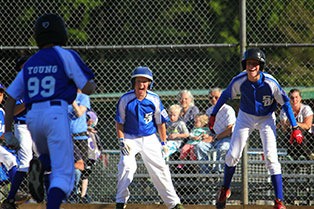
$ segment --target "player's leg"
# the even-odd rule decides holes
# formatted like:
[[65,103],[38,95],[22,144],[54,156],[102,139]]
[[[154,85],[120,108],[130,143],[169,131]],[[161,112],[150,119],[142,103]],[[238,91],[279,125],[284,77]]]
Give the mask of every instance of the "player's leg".
[[[20,186],[25,178],[27,174],[29,168],[29,164],[33,156],[32,151],[32,141],[31,136],[26,124],[15,124],[14,127],[14,132],[15,136],[19,139],[20,143],[20,149],[17,154],[18,154],[19,162],[20,162],[18,170],[15,175],[13,180],[11,186],[7,199],[14,199]],[[27,201],[30,197],[26,194],[21,193],[23,197],[24,195],[24,200],[20,198],[18,201],[20,202]]]
[[118,165],[117,186],[116,200],[117,208],[126,204],[130,196],[130,193],[128,188],[131,183],[133,180],[134,174],[137,168],[137,165],[135,155],[142,149],[142,145],[141,142],[142,138],[132,139],[128,139],[126,135],[124,141],[128,144],[130,148],[130,152],[129,155],[125,156],[121,153],[120,154],[120,159]]
[[266,166],[271,176],[271,180],[273,185],[276,199],[278,203],[274,204],[278,204],[282,203],[283,199],[283,188],[282,183],[281,166],[278,159],[277,149],[276,138],[276,133],[275,114],[270,115],[272,116],[262,117],[258,124],[258,127],[263,146],[263,150],[265,158]]
[[225,208],[226,201],[231,195],[230,187],[233,176],[235,172],[236,166],[239,162],[242,155],[243,150],[247,142],[248,137],[251,131],[254,127],[255,122],[253,117],[239,110],[239,112],[237,120],[232,137],[231,136],[230,146],[228,151],[226,155],[225,162],[224,175],[223,184],[221,188],[217,193],[216,208],[219,209]]
[[169,167],[164,159],[163,159],[161,150],[162,150],[160,142],[155,134],[144,138],[143,143],[143,148],[141,152],[140,151],[144,163],[146,167],[154,185],[161,197],[165,204],[169,208],[174,208],[178,204],[180,204],[180,200],[174,188],[172,181],[170,172]]

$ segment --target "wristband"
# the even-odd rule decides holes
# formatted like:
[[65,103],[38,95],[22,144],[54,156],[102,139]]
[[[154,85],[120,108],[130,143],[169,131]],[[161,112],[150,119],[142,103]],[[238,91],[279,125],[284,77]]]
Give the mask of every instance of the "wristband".
[[165,146],[166,144],[165,140],[164,142],[163,140],[161,143],[162,146]]
[[123,138],[119,138],[119,141],[123,141],[125,139]]

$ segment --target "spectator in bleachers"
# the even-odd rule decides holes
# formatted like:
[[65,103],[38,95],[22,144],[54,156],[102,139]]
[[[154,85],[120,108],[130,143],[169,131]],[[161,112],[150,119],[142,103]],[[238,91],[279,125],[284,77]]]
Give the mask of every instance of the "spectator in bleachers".
[[[313,111],[310,106],[302,103],[302,97],[300,89],[291,89],[288,95],[290,97],[290,101],[294,115],[297,121],[297,124],[303,132],[304,138],[302,142],[290,141],[290,146],[288,146],[288,156],[295,160],[310,159],[312,154],[314,153],[314,143],[312,130],[313,116]],[[286,113],[281,109],[280,116],[281,123],[281,128],[286,132],[290,127],[289,122]]]
[[[205,114],[198,113],[194,118],[194,126],[190,134],[189,139],[186,144],[182,147],[180,155],[180,160],[185,160],[188,156],[190,159],[191,160],[197,160],[196,153],[195,155],[194,147],[200,142],[203,137],[209,134],[209,128],[207,127],[208,121],[208,116]],[[179,163],[178,168],[183,168],[183,165]]]
[[182,108],[180,105],[174,104],[169,107],[168,112],[170,120],[170,121],[166,123],[167,131],[167,145],[169,148],[168,154],[163,157],[167,158],[182,148],[183,141],[187,138],[189,137],[189,132],[184,121],[179,118]]
[[180,117],[186,124],[187,127],[189,131],[191,131],[194,125],[194,119],[195,115],[199,113],[199,109],[194,103],[194,98],[191,92],[187,90],[182,90],[178,95],[178,101],[179,101],[182,108],[181,112]]
[[[204,136],[202,141],[196,145],[196,151],[198,160],[209,160],[209,156],[213,156],[213,153],[216,152],[216,158],[210,160],[219,161],[224,160],[226,153],[229,149],[231,136],[236,119],[236,115],[234,110],[230,105],[224,104],[219,110],[216,117],[216,121],[213,128],[214,131],[215,132]],[[212,88],[209,92],[209,100],[211,105],[206,111],[206,115],[210,116],[214,107],[216,104],[221,94],[222,90],[219,88]],[[210,167],[205,164],[201,164],[201,173],[208,173],[209,171],[214,172],[223,172],[223,169],[221,163],[216,166]]]

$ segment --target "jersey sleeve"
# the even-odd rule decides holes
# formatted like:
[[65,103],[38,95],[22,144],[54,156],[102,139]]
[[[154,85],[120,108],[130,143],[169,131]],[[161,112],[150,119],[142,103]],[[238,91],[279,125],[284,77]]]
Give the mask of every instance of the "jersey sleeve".
[[60,47],[55,47],[55,48],[60,55],[60,58],[63,59],[64,68],[67,75],[70,79],[74,80],[74,81],[76,85],[79,89],[83,89],[83,88],[88,81],[94,78],[94,74],[93,73],[82,60],[76,52],[72,50],[65,50]]
[[160,124],[165,123],[169,121],[169,117],[167,112],[162,103],[159,97],[158,96],[158,100],[159,100],[156,107],[155,116],[155,120],[156,124]]
[[125,100],[124,101],[123,97],[121,97],[118,102],[116,106],[116,113],[115,120],[117,123],[124,124],[125,120],[125,115],[126,117],[125,110],[125,105],[126,107]]
[[24,83],[23,74],[23,70],[21,70],[17,75],[13,82],[10,85],[6,90],[6,93],[10,95],[10,96],[16,100],[22,99],[24,96]]

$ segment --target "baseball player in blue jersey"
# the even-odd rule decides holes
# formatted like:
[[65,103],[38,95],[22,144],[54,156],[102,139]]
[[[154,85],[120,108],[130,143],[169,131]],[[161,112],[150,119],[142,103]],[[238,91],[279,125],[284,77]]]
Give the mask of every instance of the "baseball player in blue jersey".
[[[15,209],[15,196],[21,184],[25,178],[27,174],[29,168],[29,164],[33,157],[33,144],[31,136],[26,124],[26,110],[25,105],[22,99],[21,100],[16,101],[16,105],[14,111],[14,134],[18,141],[20,149],[18,150],[17,154],[20,164],[17,172],[13,179],[9,193],[6,199],[1,205],[2,209]],[[29,57],[23,56],[16,60],[15,66],[15,70],[20,71],[25,63]],[[29,199],[28,195],[24,194],[24,199],[27,200]]]
[[236,166],[240,159],[250,133],[255,129],[259,130],[260,135],[262,142],[266,166],[270,174],[275,193],[275,202],[274,209],[285,209],[283,201],[281,166],[278,160],[276,141],[276,125],[275,112],[278,102],[287,114],[289,121],[293,128],[291,138],[297,140],[304,137],[299,129],[290,105],[289,98],[274,77],[263,71],[266,60],[264,52],[259,49],[253,48],[246,51],[243,57],[242,64],[244,71],[234,77],[228,86],[223,92],[213,110],[209,122],[209,128],[213,129],[216,114],[224,103],[229,99],[235,98],[239,94],[241,95],[240,104],[240,108],[231,140],[229,149],[225,158],[224,182],[221,188],[217,195],[216,208],[219,209],[225,208],[226,200],[231,195],[230,186],[231,182]]
[[[133,179],[137,166],[135,155],[140,153],[153,183],[162,199],[168,208],[183,209],[179,198],[176,193],[172,182],[169,168],[162,156],[162,149],[167,152],[166,137],[166,123],[169,119],[168,115],[158,95],[147,89],[151,89],[153,82],[153,75],[151,70],[147,67],[139,66],[133,72],[131,78],[133,90],[130,91],[121,96],[117,104],[116,117],[116,129],[119,140],[121,151],[120,160],[118,166],[118,177],[116,200],[116,209],[124,209],[130,196],[128,188]],[[160,140],[157,135],[158,131]]]
[[38,202],[43,201],[44,197],[43,175],[44,171],[51,171],[47,197],[47,209],[58,209],[62,201],[70,193],[73,188],[74,180],[74,167],[73,144],[70,132],[70,128],[67,109],[69,104],[73,102],[76,97],[77,89],[82,89],[82,93],[89,94],[94,92],[96,86],[93,80],[94,75],[76,52],[62,48],[67,42],[67,33],[64,21],[59,15],[53,14],[45,14],[37,19],[34,32],[36,41],[39,51],[30,57],[9,87],[7,89],[8,98],[5,104],[5,139],[8,144],[13,143],[17,140],[12,133],[11,127],[13,120],[14,109],[16,100],[23,99],[28,110],[26,117],[26,122],[39,155],[39,159],[34,159],[30,162],[29,175],[29,187],[32,197]]

